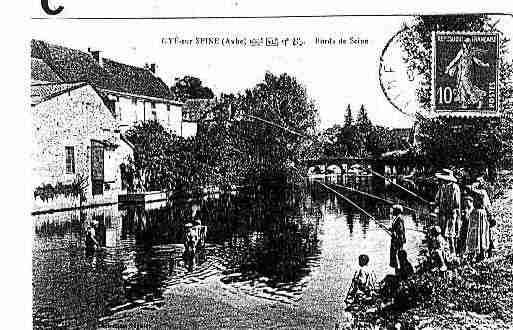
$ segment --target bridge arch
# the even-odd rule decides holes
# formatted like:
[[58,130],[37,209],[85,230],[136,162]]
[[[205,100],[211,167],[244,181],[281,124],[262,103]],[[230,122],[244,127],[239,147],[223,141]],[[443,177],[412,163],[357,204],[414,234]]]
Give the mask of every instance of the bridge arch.
[[321,168],[322,167],[318,165],[314,165],[314,166],[309,167],[307,172],[309,176],[311,175],[322,174],[323,172]]
[[330,164],[332,165],[327,166],[326,173],[329,174],[337,174],[337,175],[341,174],[345,172],[339,165],[335,164]]

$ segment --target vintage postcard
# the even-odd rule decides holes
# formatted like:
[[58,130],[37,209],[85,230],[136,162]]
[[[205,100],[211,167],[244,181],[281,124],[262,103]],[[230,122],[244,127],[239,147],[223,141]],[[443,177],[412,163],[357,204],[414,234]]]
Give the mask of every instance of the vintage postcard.
[[162,10],[154,0],[151,12],[133,5],[131,14],[121,17],[78,17],[70,13],[71,3],[43,0],[31,20],[29,107],[31,122],[32,326],[39,329],[513,329],[513,213],[513,16],[504,14],[326,15],[297,16],[177,17]]

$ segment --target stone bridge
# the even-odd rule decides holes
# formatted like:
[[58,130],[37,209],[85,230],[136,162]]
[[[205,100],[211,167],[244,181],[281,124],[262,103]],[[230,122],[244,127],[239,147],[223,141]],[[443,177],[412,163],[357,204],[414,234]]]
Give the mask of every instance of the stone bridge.
[[382,157],[378,158],[366,157],[324,157],[316,159],[307,159],[302,162],[308,169],[308,174],[345,174],[354,165],[359,165],[364,170],[370,169],[383,174],[391,175],[410,174],[413,169],[420,171],[424,170],[423,162],[418,159],[402,156],[404,157]]
[[362,169],[366,169],[370,167],[371,169],[375,170],[376,160],[371,158],[359,157],[322,157],[324,158],[312,159],[307,159],[302,162],[308,169],[308,174],[342,174],[346,173],[352,166],[357,165],[361,166]]

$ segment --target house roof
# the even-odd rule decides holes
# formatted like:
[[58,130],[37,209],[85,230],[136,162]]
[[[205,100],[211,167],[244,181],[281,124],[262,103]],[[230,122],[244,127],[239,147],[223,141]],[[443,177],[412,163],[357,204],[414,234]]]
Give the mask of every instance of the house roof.
[[62,80],[43,60],[35,58],[31,58],[31,80],[34,82],[62,82]]
[[31,85],[31,104],[36,105],[54,97],[87,85],[87,83],[83,82],[79,82],[77,83],[36,83]]
[[68,83],[81,81],[85,81],[101,89],[109,90],[143,96],[168,99],[172,100],[172,95],[168,86],[148,69],[138,67],[117,62],[106,58],[102,58],[102,64],[98,63],[90,53],[61,46],[51,44],[44,41],[36,40],[32,40],[31,45],[31,57],[44,61],[63,81]]

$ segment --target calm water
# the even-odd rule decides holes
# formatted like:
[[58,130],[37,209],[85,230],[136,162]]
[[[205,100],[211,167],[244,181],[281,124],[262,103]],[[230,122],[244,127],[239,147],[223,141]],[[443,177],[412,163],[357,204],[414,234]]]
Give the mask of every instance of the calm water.
[[[257,194],[243,193],[210,196],[199,200],[179,201],[135,207],[121,207],[115,206],[34,216],[33,248],[33,319],[35,328],[95,328],[99,319],[122,305],[160,298],[174,285],[199,282],[218,276],[227,290],[288,304],[324,304],[343,300],[359,254],[366,253],[370,255],[372,266],[381,277],[392,270],[388,266],[389,236],[368,218],[349,206],[338,197],[314,183],[293,191],[288,189]],[[183,225],[190,217],[193,209],[197,209],[203,223],[208,226],[206,250],[192,274],[185,269],[182,258]],[[384,224],[389,225],[387,205],[349,195]],[[92,223],[96,225],[96,233],[103,250],[92,255],[84,252],[85,228]],[[366,180],[342,182],[392,199],[397,198],[383,187]],[[411,260],[415,261],[423,235],[409,230],[407,248]],[[410,217],[406,217],[406,227],[422,229],[422,225]]]

